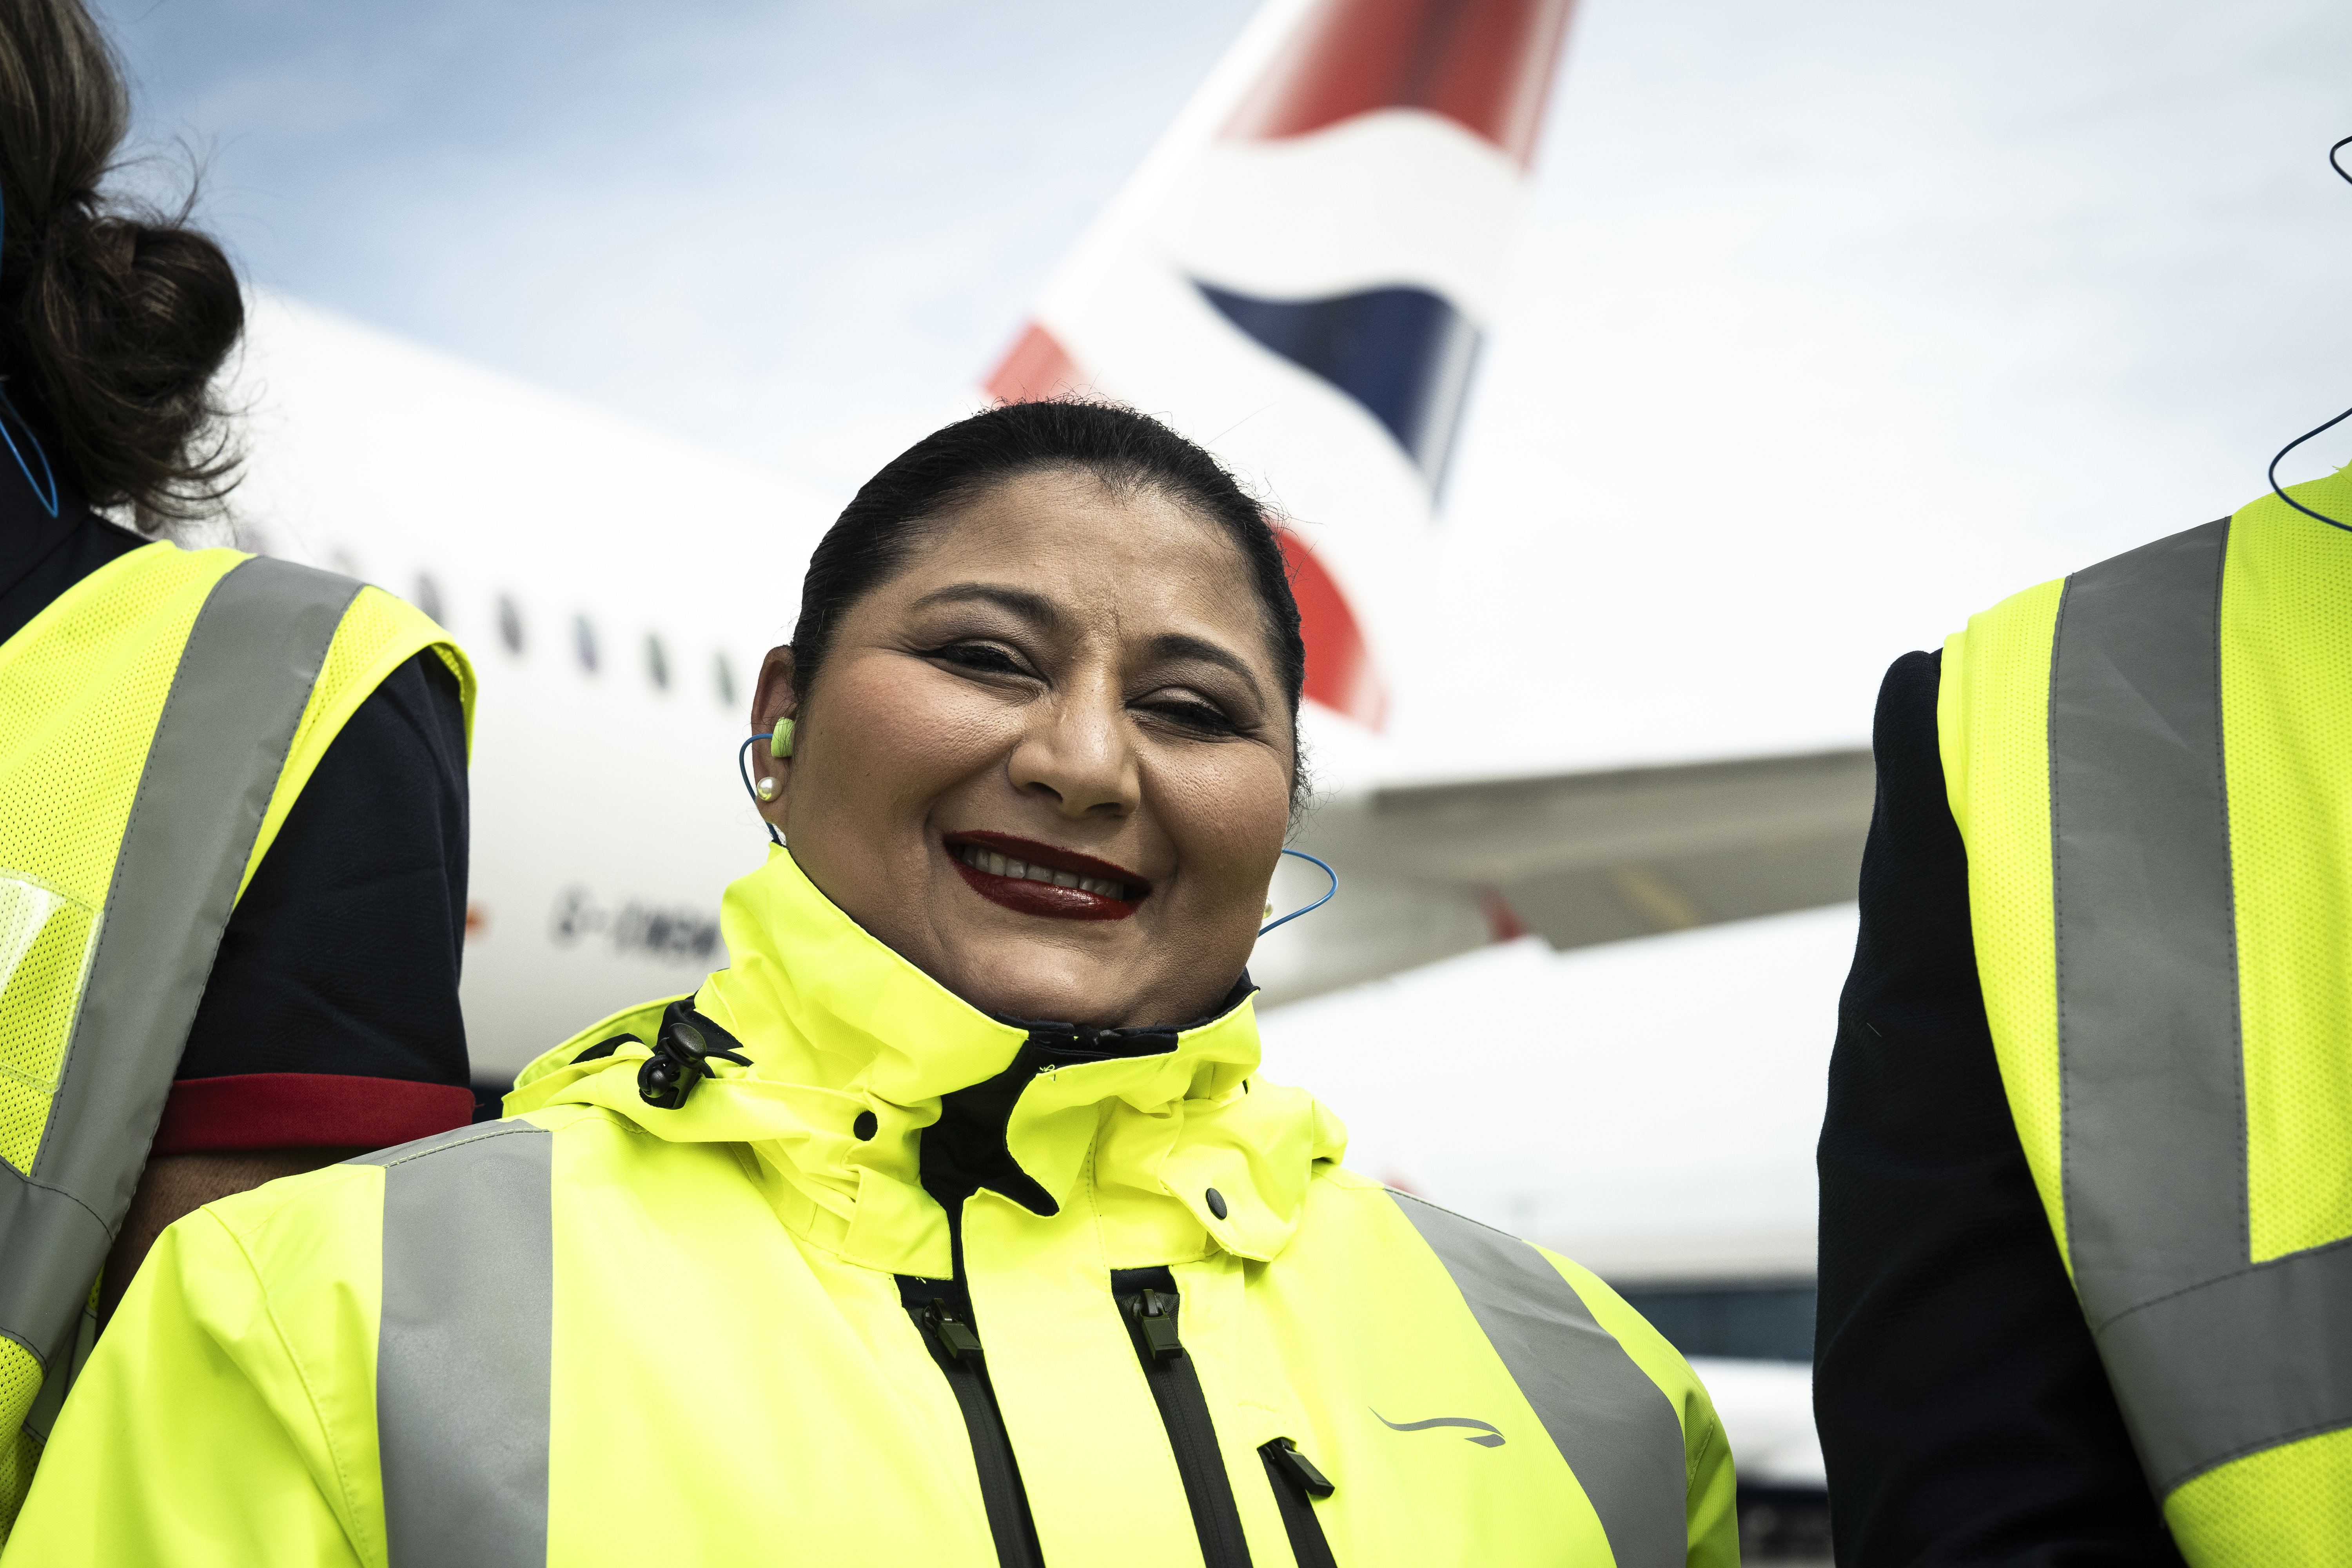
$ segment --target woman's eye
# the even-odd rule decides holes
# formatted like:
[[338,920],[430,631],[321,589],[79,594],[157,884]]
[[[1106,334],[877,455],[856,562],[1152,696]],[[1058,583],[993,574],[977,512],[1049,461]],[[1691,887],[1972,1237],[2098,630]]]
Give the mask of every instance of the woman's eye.
[[1010,651],[999,646],[982,643],[957,643],[935,650],[933,657],[951,664],[981,672],[1026,674],[1025,668]]
[[1180,698],[1166,698],[1146,701],[1141,706],[1147,710],[1202,734],[1228,735],[1237,733],[1237,728],[1231,719],[1218,709],[1205,702]]

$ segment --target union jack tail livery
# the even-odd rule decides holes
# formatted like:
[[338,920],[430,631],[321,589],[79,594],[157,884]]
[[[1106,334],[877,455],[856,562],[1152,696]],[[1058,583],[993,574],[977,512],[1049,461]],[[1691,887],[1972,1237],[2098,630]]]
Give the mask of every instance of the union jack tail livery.
[[1292,525],[1285,539],[1307,632],[1308,699],[1373,731],[1383,723],[1390,675],[1410,635],[1422,560],[1567,24],[1572,0],[1272,0],[1244,32],[1133,179],[1047,285],[1028,324],[985,385],[1004,402],[1076,393],[1112,397],[1169,420],[1256,483]]

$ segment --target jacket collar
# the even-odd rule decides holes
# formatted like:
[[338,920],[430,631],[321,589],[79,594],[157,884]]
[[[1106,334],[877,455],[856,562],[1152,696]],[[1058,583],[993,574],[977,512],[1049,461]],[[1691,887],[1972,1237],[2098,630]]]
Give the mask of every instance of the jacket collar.
[[667,1141],[749,1144],[780,1217],[799,1236],[867,1267],[938,1277],[951,1271],[946,1203],[984,1187],[1044,1217],[1090,1208],[1114,1267],[1134,1267],[1225,1250],[1255,1260],[1275,1257],[1294,1231],[1314,1161],[1339,1157],[1346,1133],[1335,1116],[1307,1094],[1256,1079],[1260,1040],[1245,986],[1219,1015],[1188,1028],[1095,1032],[995,1019],[965,1004],[855,923],[807,880],[787,851],[773,848],[765,866],[727,889],[720,921],[732,965],[705,981],[694,1005],[740,1040],[750,1068],[720,1064],[676,1111],[647,1106],[635,1089],[646,1046],[629,1044],[597,1060],[571,1064],[595,1032],[541,1058],[509,1101],[509,1113],[564,1103],[597,1104]]

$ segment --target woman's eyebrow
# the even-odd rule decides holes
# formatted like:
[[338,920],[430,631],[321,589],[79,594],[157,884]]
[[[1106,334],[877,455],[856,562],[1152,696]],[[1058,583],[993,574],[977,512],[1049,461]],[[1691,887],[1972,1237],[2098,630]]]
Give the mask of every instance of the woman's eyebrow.
[[1248,686],[1254,698],[1262,705],[1265,700],[1263,688],[1245,660],[1218,644],[1198,637],[1181,633],[1166,633],[1154,637],[1150,645],[1152,654],[1159,658],[1193,658],[1215,664],[1234,673]]
[[978,581],[949,584],[921,595],[909,608],[918,611],[944,604],[977,602],[991,603],[1049,628],[1060,628],[1065,618],[1051,600],[1036,592]]
[[[1060,629],[1066,620],[1051,599],[1033,591],[982,582],[965,582],[945,585],[919,596],[908,608],[918,611],[947,603],[991,603],[1049,629]],[[1263,685],[1244,659],[1212,640],[1185,633],[1165,633],[1152,638],[1149,646],[1151,656],[1162,659],[1192,658],[1214,664],[1235,674],[1247,685],[1253,697],[1262,704],[1265,701]]]

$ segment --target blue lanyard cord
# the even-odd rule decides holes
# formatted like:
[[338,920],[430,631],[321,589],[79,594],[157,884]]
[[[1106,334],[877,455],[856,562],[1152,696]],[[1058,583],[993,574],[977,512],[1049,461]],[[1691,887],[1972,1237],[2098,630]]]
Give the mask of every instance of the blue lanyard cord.
[[[27,424],[24,426],[25,437],[40,461],[44,479],[37,480],[5,419],[0,419],[0,441],[4,441],[37,499],[52,519],[58,516],[59,505],[56,480],[45,451]],[[0,406],[10,419],[20,425],[25,423],[4,389],[0,387]],[[47,482],[44,494],[43,479]]]
[[1309,861],[1322,869],[1329,879],[1329,886],[1323,894],[1313,901],[1263,926],[1258,933],[1261,938],[1275,929],[1318,909],[1336,896],[1339,885],[1337,874],[1329,865],[1316,856],[1299,850],[1285,848],[1280,853]]
[[[2291,507],[2305,515],[2343,531],[2352,533],[2352,526],[2311,509],[2288,495],[2279,483],[2276,473],[2279,462],[2297,447],[2352,416],[2352,408],[2347,410],[2291,441],[2272,460],[2267,473],[2272,490]],[[2331,168],[2348,184],[2352,184],[2352,174],[2338,161],[2337,154],[2346,145],[2352,145],[2352,135],[2340,140],[2329,149],[2328,159]]]
[[2268,472],[2269,482],[2273,492],[2292,508],[2308,516],[2343,531],[2352,531],[2352,526],[2321,513],[2305,505],[2291,496],[2280,486],[2276,474],[2279,462],[2298,446],[2352,416],[2352,409],[2348,409],[2292,441],[2272,459]]
[[[739,750],[739,773],[744,786],[756,808],[764,805],[753,785],[748,770],[748,751],[753,743],[772,740],[772,732],[750,736]],[[784,842],[773,824],[761,817],[772,843],[782,846]]]
[[[56,480],[46,454],[38,441],[7,396],[4,386],[0,386],[0,407],[19,425],[24,425],[26,438],[39,458],[47,489],[44,496],[42,481],[35,479],[22,451],[5,420],[0,420],[0,441],[5,441],[19,469],[50,517],[58,518],[59,509]],[[0,247],[5,247],[5,202],[0,202]]]

